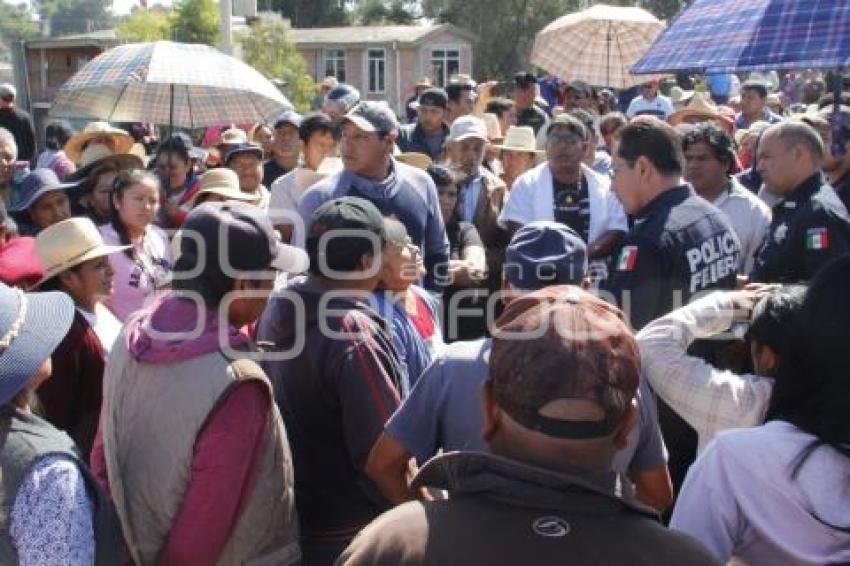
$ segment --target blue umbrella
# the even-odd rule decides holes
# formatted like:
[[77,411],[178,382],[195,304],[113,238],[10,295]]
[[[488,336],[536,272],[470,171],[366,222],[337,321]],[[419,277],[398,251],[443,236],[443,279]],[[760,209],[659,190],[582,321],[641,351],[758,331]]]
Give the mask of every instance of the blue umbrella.
[[679,14],[631,70],[634,74],[684,71],[700,73],[805,68],[833,68],[850,66],[850,2],[845,0],[695,0],[692,4]]

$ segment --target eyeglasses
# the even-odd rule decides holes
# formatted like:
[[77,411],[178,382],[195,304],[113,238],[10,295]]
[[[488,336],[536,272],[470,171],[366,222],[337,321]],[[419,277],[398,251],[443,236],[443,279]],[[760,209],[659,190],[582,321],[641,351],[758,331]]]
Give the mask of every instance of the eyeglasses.
[[576,134],[572,133],[559,133],[555,132],[548,135],[547,143],[573,145],[585,142],[585,140],[580,136]]

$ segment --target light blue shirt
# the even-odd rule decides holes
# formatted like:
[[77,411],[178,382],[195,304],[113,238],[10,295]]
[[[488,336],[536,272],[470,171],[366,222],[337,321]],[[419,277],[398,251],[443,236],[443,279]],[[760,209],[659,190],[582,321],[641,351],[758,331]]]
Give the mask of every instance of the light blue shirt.
[[472,223],[481,190],[481,178],[480,173],[470,181],[462,188],[461,195],[461,212],[462,220],[468,222]]

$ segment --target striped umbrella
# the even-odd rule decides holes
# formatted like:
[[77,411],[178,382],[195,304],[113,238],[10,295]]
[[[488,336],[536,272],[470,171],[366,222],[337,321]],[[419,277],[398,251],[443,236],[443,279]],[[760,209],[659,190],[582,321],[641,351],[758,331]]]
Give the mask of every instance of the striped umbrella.
[[647,77],[636,77],[630,74],[629,69],[645,52],[664,28],[664,24],[648,12],[640,8],[618,7],[599,4],[583,11],[566,15],[552,22],[536,35],[531,57],[531,63],[557,76],[570,80],[582,80],[592,85],[619,88],[628,88],[647,81]]
[[252,123],[260,121],[292,106],[283,94],[268,80],[252,67],[209,46],[161,41],[160,42],[122,45],[103,53],[88,63],[62,86],[56,97],[50,115],[58,117],[125,122],[137,121],[191,128],[236,123]]
[[845,0],[695,0],[676,19],[632,69],[636,73],[649,73],[683,71],[698,72],[715,71],[720,72],[810,68],[832,68],[850,66],[850,2]]

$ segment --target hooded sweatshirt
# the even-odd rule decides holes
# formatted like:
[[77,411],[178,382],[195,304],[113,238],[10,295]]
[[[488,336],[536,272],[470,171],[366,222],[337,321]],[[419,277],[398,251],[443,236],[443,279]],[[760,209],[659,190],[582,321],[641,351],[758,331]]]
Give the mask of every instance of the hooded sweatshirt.
[[[255,476],[265,434],[266,416],[270,408],[267,396],[256,382],[241,382],[234,386],[210,416],[196,443],[191,467],[192,473],[183,496],[183,502],[171,528],[168,543],[160,555],[160,564],[214,564],[225,546],[244,502],[250,493],[251,480]],[[130,318],[125,335],[129,351],[136,361],[153,364],[169,364],[215,352],[219,349],[220,320],[217,311],[206,309],[199,313],[194,302],[169,294]],[[106,489],[108,485],[102,431],[99,427],[91,458],[92,470]],[[223,330],[232,348],[246,348],[251,341],[232,326]],[[190,333],[197,325],[202,328],[198,336],[171,340],[151,333],[151,327],[162,333]]]

